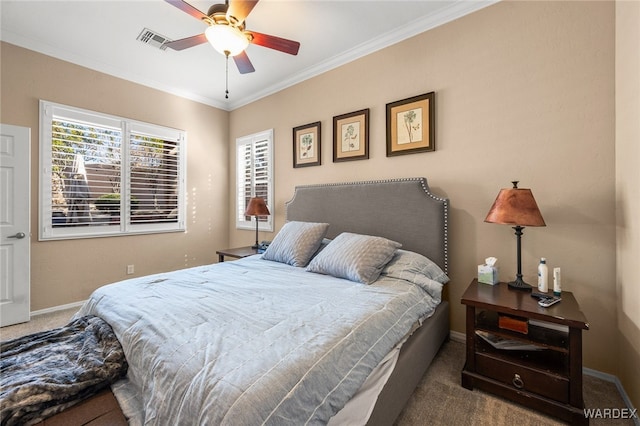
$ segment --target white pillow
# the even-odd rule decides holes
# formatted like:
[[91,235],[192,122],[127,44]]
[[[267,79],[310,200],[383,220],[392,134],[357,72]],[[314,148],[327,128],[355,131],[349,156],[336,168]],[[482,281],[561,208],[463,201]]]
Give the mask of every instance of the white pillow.
[[348,233],[341,233],[311,260],[306,271],[327,274],[332,276],[366,284],[371,284],[378,278],[382,270],[395,254],[396,250],[400,248],[401,244],[382,237]]
[[425,276],[430,279],[445,285],[449,280],[449,278],[436,263],[424,256],[417,253],[398,249],[395,255],[382,271],[382,275],[386,275],[394,278],[398,278],[412,281],[415,275],[420,274]]
[[303,267],[307,265],[312,256],[318,249],[322,241],[328,230],[329,224],[325,223],[320,223],[291,221],[285,224],[265,251],[261,259],[280,262],[292,265],[298,267]]

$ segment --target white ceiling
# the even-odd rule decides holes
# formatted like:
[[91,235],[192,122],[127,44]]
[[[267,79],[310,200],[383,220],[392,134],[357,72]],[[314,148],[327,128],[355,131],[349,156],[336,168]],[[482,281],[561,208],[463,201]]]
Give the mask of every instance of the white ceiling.
[[[246,51],[256,70],[250,74],[239,74],[233,60],[229,60],[229,100],[225,99],[225,57],[217,52],[207,43],[183,51],[161,50],[136,40],[142,29],[147,28],[171,40],[183,38],[204,32],[206,25],[162,0],[41,0],[0,0],[0,38],[4,41],[89,68],[226,110],[231,110],[422,32],[492,4],[497,0],[398,1],[364,0],[355,1],[337,0],[260,0],[246,20],[247,29],[298,41],[302,44],[298,55],[294,56],[251,44]],[[191,0],[191,5],[206,13],[210,5],[224,0]]]

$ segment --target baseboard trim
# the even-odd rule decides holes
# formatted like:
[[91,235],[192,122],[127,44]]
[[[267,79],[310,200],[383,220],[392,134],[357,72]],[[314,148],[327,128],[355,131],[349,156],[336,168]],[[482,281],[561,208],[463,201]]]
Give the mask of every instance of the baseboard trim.
[[[615,384],[616,388],[620,393],[628,409],[636,408],[631,401],[618,377],[610,374],[584,367],[583,368],[583,374],[598,378]],[[637,416],[632,420],[634,420],[635,425],[640,426],[640,420]]]
[[466,344],[466,335],[463,333],[457,332],[453,330],[450,330],[450,339],[457,342],[461,343]]
[[[635,408],[618,377],[613,375],[589,368],[583,367],[583,374],[595,377],[614,384],[620,393],[627,408],[631,409]],[[459,343],[466,344],[466,334],[451,330],[450,331],[450,339]],[[636,426],[640,426],[640,421],[637,417],[633,419]]]
[[31,311],[30,314],[32,317],[35,316],[51,313],[68,309],[81,307],[86,301],[79,301],[77,302],[52,307],[34,311]]

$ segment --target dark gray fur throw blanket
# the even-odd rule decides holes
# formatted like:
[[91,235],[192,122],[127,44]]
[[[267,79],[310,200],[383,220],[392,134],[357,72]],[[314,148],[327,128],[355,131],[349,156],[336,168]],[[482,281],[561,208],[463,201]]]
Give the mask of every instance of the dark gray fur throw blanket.
[[86,316],[74,320],[63,327],[10,340],[0,342],[0,420],[2,425],[26,425],[36,423],[69,407],[98,392],[123,376],[128,369],[122,348],[110,326],[100,318],[95,316]]

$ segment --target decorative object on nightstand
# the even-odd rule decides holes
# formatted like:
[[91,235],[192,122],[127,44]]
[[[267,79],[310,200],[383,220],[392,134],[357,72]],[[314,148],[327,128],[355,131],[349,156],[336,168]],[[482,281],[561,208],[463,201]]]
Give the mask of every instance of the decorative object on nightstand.
[[264,199],[260,197],[254,197],[250,199],[250,200],[245,212],[245,216],[254,216],[256,221],[255,244],[251,247],[254,249],[258,249],[260,246],[258,240],[258,229],[259,221],[258,217],[263,216],[269,216],[270,212],[266,204]]
[[508,284],[510,288],[525,290],[531,290],[531,285],[527,284],[522,278],[521,257],[521,237],[525,226],[546,226],[532,193],[530,189],[517,188],[518,181],[512,181],[513,188],[501,189],[484,222],[493,223],[515,225],[514,228],[517,239],[517,270],[516,279]]

